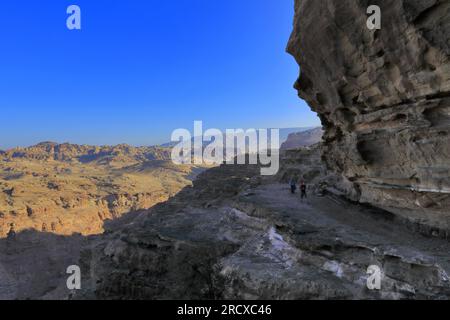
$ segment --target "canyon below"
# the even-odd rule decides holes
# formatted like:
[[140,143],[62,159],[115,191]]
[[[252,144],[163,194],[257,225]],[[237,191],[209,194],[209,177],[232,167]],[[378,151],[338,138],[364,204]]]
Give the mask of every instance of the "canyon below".
[[0,237],[6,237],[11,228],[11,223],[16,233],[28,229],[64,235],[76,233],[87,235],[102,233],[104,221],[116,219],[127,213],[150,208],[156,204],[167,200],[189,184],[196,175],[207,167],[175,166],[170,159],[171,149],[159,147],[134,147],[125,145],[97,147],[45,142],[28,148],[17,148],[9,150],[0,155]]

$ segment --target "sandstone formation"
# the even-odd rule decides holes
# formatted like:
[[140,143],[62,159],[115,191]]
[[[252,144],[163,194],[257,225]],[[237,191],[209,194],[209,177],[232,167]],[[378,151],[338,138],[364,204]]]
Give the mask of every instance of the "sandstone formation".
[[99,146],[79,145],[66,143],[60,144],[53,142],[43,142],[33,146],[24,148],[20,147],[14,148],[0,153],[7,160],[23,159],[49,161],[53,160],[67,162],[108,164],[123,163],[132,164],[138,162],[156,160],[166,160],[170,159],[170,155],[171,149],[160,147],[136,147],[124,144],[113,146]]
[[140,148],[124,145],[109,147],[82,146],[69,144],[42,143],[32,147],[7,150],[0,158],[0,238],[6,236],[14,223],[16,233],[26,229],[31,229],[63,235],[69,235],[75,232],[86,235],[102,233],[105,220],[115,219],[127,213],[149,208],[158,203],[165,201],[190,183],[200,169],[190,166],[174,166],[170,159],[170,149],[155,147],[144,147]]
[[[342,177],[337,187],[353,200],[372,204],[390,211],[418,224],[428,226],[433,234],[445,237],[450,237],[450,4],[448,0],[385,0],[381,1],[355,0],[296,0],[294,29],[287,50],[296,58],[302,72],[295,86],[299,93],[320,116],[325,130],[323,158],[329,169]],[[381,30],[369,30],[366,26],[367,16],[366,11],[369,5],[379,5],[383,17]]]

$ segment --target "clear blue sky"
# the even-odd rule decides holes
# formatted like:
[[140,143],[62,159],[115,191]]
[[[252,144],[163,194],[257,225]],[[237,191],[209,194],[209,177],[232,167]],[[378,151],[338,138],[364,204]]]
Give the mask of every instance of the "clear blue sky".
[[[296,127],[319,125],[319,120],[298,97],[292,86],[298,75],[298,65],[284,50],[293,24],[293,0],[60,0],[2,1],[0,8],[0,107],[1,113],[0,148],[29,145],[42,141],[100,144],[130,143],[136,145],[149,145],[169,141],[172,130],[180,127],[192,130],[193,120],[203,120],[207,128],[235,128]],[[80,5],[82,12],[82,31],[71,31],[66,28],[66,8],[72,4]]]

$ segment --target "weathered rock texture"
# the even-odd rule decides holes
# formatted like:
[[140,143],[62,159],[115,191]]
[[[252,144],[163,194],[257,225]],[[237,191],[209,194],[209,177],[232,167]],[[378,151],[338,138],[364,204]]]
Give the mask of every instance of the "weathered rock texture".
[[[450,280],[449,241],[425,236],[409,230],[391,214],[381,210],[351,203],[333,195],[314,196],[313,188],[308,188],[308,201],[302,200],[298,194],[291,194],[287,183],[278,184],[294,173],[309,183],[318,183],[325,173],[320,161],[320,145],[313,148],[288,151],[282,155],[280,175],[273,177],[262,177],[258,166],[246,165],[223,165],[200,174],[191,187],[187,187],[171,199],[137,215],[131,214],[107,223],[104,234],[86,238],[79,235],[61,236],[48,233],[28,231],[18,233],[15,239],[0,239],[0,299],[58,298],[93,299],[347,299],[448,299],[450,295]],[[72,264],[80,265],[82,273],[82,290],[74,293],[66,288],[66,267]],[[366,289],[367,269],[369,265],[378,265],[382,270],[382,289],[373,291]],[[26,261],[36,261],[36,267]]]
[[191,184],[191,180],[201,168],[188,165],[182,166],[175,166],[170,159],[170,148],[142,147],[138,148],[126,145],[97,147],[93,146],[51,143],[47,142],[30,147],[12,149],[0,155],[0,238],[6,237],[14,223],[16,233],[28,229],[70,236],[73,232],[85,235],[102,233],[104,221],[118,218],[130,212],[149,208],[158,203],[165,201],[186,186]]
[[[342,189],[354,200],[370,203],[385,208],[410,220],[436,228],[432,233],[445,235],[450,229],[450,16],[450,2],[446,0],[320,0],[297,0],[295,4],[295,23],[288,50],[297,60],[301,68],[301,74],[295,86],[299,93],[320,116],[325,130],[325,148],[323,157],[330,169],[344,177]],[[370,30],[366,27],[368,6],[376,4],[382,9],[382,30]]]
[[[333,197],[313,197],[311,191],[309,201],[302,201],[298,194],[291,195],[287,184],[278,184],[271,178],[261,177],[257,166],[222,166],[207,171],[199,176],[192,188],[187,188],[165,203],[158,205],[126,224],[101,236],[96,236],[82,252],[80,264],[83,275],[83,290],[74,298],[127,299],[425,299],[448,299],[450,292],[448,251],[450,242],[421,235],[410,231],[395,221],[392,214],[346,202]],[[304,160],[297,162],[288,154],[283,157],[283,172],[297,171],[305,174],[311,170],[308,164],[316,159],[315,149],[300,152]],[[369,291],[366,286],[368,265],[378,265],[383,271],[382,290]],[[313,171],[321,171],[319,166]]]

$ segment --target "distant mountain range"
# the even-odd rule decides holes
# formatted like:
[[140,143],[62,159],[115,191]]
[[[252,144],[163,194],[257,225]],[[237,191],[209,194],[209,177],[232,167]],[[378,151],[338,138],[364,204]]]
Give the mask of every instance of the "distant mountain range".
[[[127,161],[132,160],[136,161],[157,160],[169,160],[171,155],[171,148],[179,143],[177,142],[170,142],[155,146],[151,146],[137,147],[126,144],[121,144],[113,146],[102,146],[82,145],[67,143],[61,143],[46,141],[27,147],[18,147],[6,150],[0,150],[0,157],[13,158],[24,158],[38,160],[49,160],[51,159],[61,161],[78,161],[83,163],[103,161],[120,160]],[[300,127],[296,128],[287,128],[279,129],[280,139],[280,145],[296,136],[290,137],[291,135],[321,129],[316,127]]]
[[113,146],[97,146],[70,144],[68,143],[59,144],[54,142],[43,142],[36,145],[24,148],[20,147],[0,152],[0,157],[9,159],[20,158],[31,160],[52,160],[68,162],[72,162],[104,164],[115,162],[129,163],[156,160],[170,160],[171,149],[157,146],[153,147],[136,147],[124,144]]
[[289,134],[287,140],[282,144],[280,149],[283,150],[295,149],[303,147],[307,147],[315,144],[321,141],[323,136],[323,130],[320,126],[316,128],[300,132],[296,132]]
[[[293,134],[294,133],[298,133],[308,131],[312,129],[315,129],[317,127],[298,127],[296,128],[285,128],[279,129],[279,131],[280,145],[284,143],[288,139],[289,135]],[[173,147],[179,143],[177,142],[169,142],[167,143],[161,144],[160,147],[169,148]],[[204,145],[208,145],[210,143],[205,141]],[[192,144],[194,140],[194,138],[193,137],[192,140]],[[268,142],[270,143],[270,136]]]

